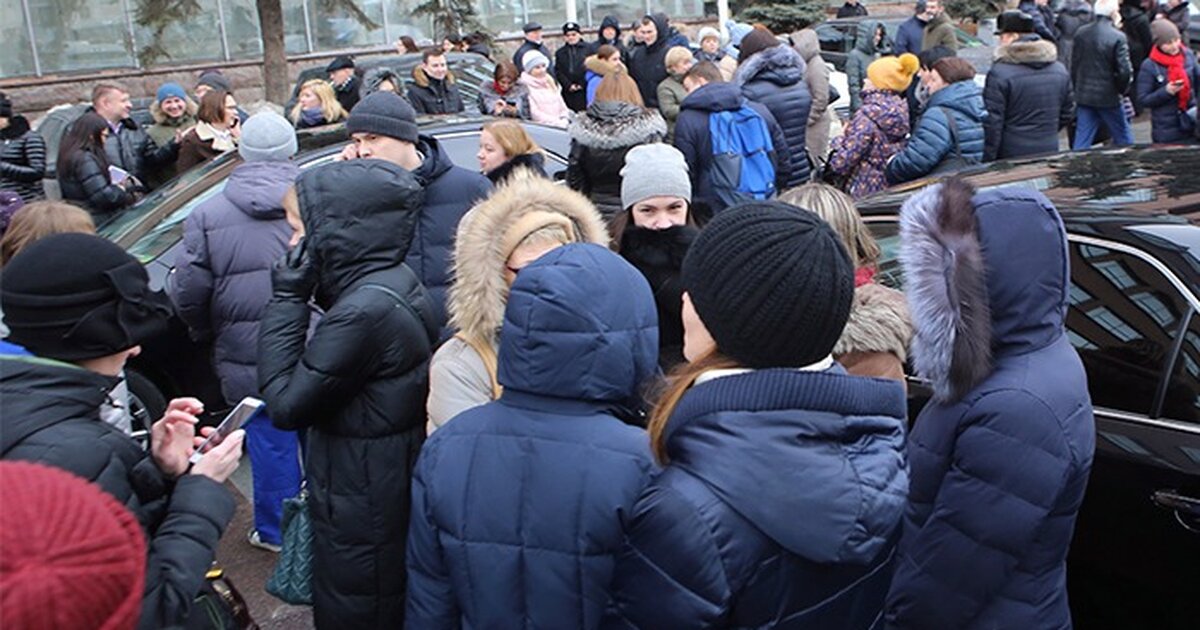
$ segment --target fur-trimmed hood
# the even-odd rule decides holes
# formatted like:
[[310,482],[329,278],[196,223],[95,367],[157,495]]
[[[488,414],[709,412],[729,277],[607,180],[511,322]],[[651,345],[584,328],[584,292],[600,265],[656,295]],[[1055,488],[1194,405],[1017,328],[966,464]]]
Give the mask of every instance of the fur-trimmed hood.
[[522,218],[533,212],[548,212],[566,216],[576,228],[576,237],[579,241],[608,246],[609,235],[601,217],[588,199],[564,186],[555,185],[523,168],[513,173],[505,186],[501,186],[464,216],[458,227],[453,263],[454,279],[449,291],[448,306],[451,327],[474,339],[495,345],[497,332],[502,324],[509,289],[504,278],[505,263],[512,252],[502,251],[504,238],[509,229]]
[[913,326],[904,294],[893,289],[874,283],[869,283],[856,288],[848,321],[832,352],[835,357],[853,352],[880,353],[889,353],[895,356],[902,362],[906,360],[908,348],[913,334]]
[[763,80],[782,86],[789,86],[803,81],[807,63],[793,47],[780,44],[766,49],[753,55],[739,66],[735,74],[735,82],[740,86],[755,80]]
[[398,74],[390,68],[384,67],[376,67],[368,70],[365,74],[359,89],[360,98],[364,98],[369,95],[379,90],[379,85],[385,81],[391,82],[396,89],[397,94],[404,96],[404,82]]
[[1039,39],[1021,39],[1005,46],[997,47],[994,54],[995,61],[999,63],[1020,64],[1041,67],[1054,63],[1057,59],[1057,48],[1054,43]]
[[661,140],[667,134],[667,126],[665,121],[657,110],[650,110],[628,103],[611,101],[593,103],[586,111],[584,115],[576,116],[568,126],[568,132],[572,140],[590,148],[599,149],[614,149],[639,145]]
[[[412,75],[414,84],[422,88],[429,88],[431,79],[426,74],[421,66],[419,65],[413,68]],[[456,79],[454,74],[452,71],[448,71],[444,81],[447,85],[456,83]]]
[[600,58],[594,54],[585,58],[584,64],[586,69],[600,76],[605,77],[614,72],[626,70],[624,64],[620,62],[611,62]]
[[993,363],[1046,347],[1064,334],[1069,278],[1065,231],[1056,208],[1038,191],[1010,189],[978,193],[961,179],[952,178],[912,195],[901,208],[901,260],[908,283],[906,289],[915,329],[912,350],[917,373],[933,382],[935,400],[945,403],[957,402],[993,372]]

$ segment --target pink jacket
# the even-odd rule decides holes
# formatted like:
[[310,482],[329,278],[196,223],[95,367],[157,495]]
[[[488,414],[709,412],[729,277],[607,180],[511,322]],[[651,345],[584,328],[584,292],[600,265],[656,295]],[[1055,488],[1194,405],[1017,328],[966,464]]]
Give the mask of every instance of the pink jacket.
[[562,97],[557,83],[548,75],[540,80],[527,73],[523,73],[518,82],[527,87],[529,94],[528,100],[532,121],[564,128],[568,125],[569,110]]

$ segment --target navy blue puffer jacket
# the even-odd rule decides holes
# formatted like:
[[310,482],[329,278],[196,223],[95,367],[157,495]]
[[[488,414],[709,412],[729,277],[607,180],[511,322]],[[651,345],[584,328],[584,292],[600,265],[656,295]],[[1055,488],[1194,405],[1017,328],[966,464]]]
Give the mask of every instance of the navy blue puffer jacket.
[[606,628],[868,628],[879,619],[890,578],[891,564],[908,484],[903,455],[905,404],[898,382],[849,376],[836,364],[823,372],[775,369],[718,377],[690,388],[674,411],[665,432],[669,466],[643,493],[626,524],[627,543],[618,561],[613,583],[614,599],[606,619]]
[[[1185,117],[1184,111],[1180,109],[1178,97],[1166,91],[1168,70],[1151,58],[1146,58],[1137,75],[1137,100],[1142,106],[1151,108],[1152,126],[1152,142],[1159,143],[1184,142],[1193,139],[1195,125]],[[1184,63],[1184,71],[1189,78],[1192,90],[1188,108],[1195,108],[1197,101],[1196,92],[1200,87],[1200,67],[1193,52],[1183,47]]]
[[890,161],[886,170],[887,181],[892,185],[914,180],[932,173],[942,161],[956,154],[947,115],[953,115],[957,127],[958,141],[964,159],[971,162],[980,162],[983,156],[985,139],[983,124],[987,116],[980,88],[971,79],[954,83],[934,93],[925,106],[925,111],[911,135],[905,148]]
[[644,381],[655,374],[658,344],[655,305],[649,286],[636,269],[599,245],[569,245],[549,253],[521,271],[512,287],[500,336],[498,379],[505,389],[499,400],[464,412],[433,434],[422,450],[414,476],[408,558],[409,580],[407,624],[409,628],[597,628],[608,597],[614,559],[622,544],[621,518],[629,511],[654,470],[645,432],[614,417],[614,409],[628,405]]
[[[887,611],[888,626],[898,628],[1070,628],[1065,561],[1090,470],[1095,444],[1095,427],[1084,368],[1064,331],[1070,274],[1065,233],[1056,209],[1038,192],[1014,189],[942,197],[939,192],[954,184],[939,184],[913,196],[902,208],[902,254],[916,334],[912,352],[919,373],[933,381],[935,397],[916,420],[908,445],[911,480],[909,499]],[[946,226],[970,224],[942,208],[955,208],[960,218],[973,216],[978,223],[964,234]],[[963,313],[983,313],[974,327]],[[954,273],[947,271],[945,260],[954,260]]]
[[786,177],[786,189],[809,181],[810,169],[806,148],[806,132],[812,99],[805,80],[806,65],[799,53],[789,46],[779,45],[764,50],[754,55],[739,66],[735,75],[735,81],[741,88],[743,95],[750,100],[762,104],[771,112],[784,134],[790,154],[790,164],[782,164]]

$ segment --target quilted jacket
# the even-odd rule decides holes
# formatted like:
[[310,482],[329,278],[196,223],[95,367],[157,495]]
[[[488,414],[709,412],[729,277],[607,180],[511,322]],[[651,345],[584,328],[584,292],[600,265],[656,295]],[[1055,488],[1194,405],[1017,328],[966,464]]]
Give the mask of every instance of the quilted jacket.
[[953,116],[957,127],[957,140],[964,159],[977,162],[982,159],[984,147],[984,133],[983,124],[987,114],[980,89],[971,79],[951,84],[932,95],[905,148],[888,163],[886,173],[889,184],[895,184],[910,181],[931,174],[943,160],[955,156],[955,149],[947,116]]
[[790,164],[782,170],[788,174],[787,181],[781,189],[793,187],[808,181],[811,170],[806,149],[806,132],[812,100],[805,79],[805,62],[798,52],[789,46],[779,45],[764,50],[742,62],[734,78],[747,99],[761,104],[769,110],[782,130],[791,157]]
[[8,127],[0,131],[0,189],[8,189],[18,193],[27,203],[45,197],[42,185],[46,163],[46,148],[44,140],[38,132],[31,130],[28,121],[24,116],[17,115],[10,118]]
[[[1187,119],[1179,105],[1178,96],[1167,92],[1166,88],[1168,69],[1150,58],[1146,58],[1138,72],[1136,85],[1138,102],[1144,107],[1151,108],[1152,141],[1156,143],[1185,142],[1194,137],[1195,123]],[[1200,86],[1200,66],[1193,51],[1183,47],[1181,52],[1184,56],[1184,71],[1188,75],[1192,90],[1188,108],[1195,108],[1197,101],[1196,93]]]
[[1067,126],[1074,117],[1074,98],[1069,75],[1064,66],[1057,61],[1056,45],[1031,35],[997,49],[995,63],[988,72],[983,94],[988,114],[985,124],[984,161],[1058,152],[1058,131]]
[[594,103],[570,122],[567,130],[571,140],[566,177],[567,185],[588,197],[607,220],[623,209],[620,196],[622,179],[619,171],[624,167],[626,153],[634,146],[663,140],[667,132],[667,125],[658,110],[641,108],[629,103],[608,101]]

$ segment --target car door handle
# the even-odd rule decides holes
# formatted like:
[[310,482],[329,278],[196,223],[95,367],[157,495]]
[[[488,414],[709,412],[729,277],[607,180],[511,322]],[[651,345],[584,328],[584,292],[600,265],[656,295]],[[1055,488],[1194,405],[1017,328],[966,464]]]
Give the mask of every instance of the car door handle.
[[1151,498],[1154,503],[1162,508],[1172,510],[1179,524],[1190,532],[1200,534],[1200,499],[1181,494],[1174,490],[1159,490],[1154,492]]

